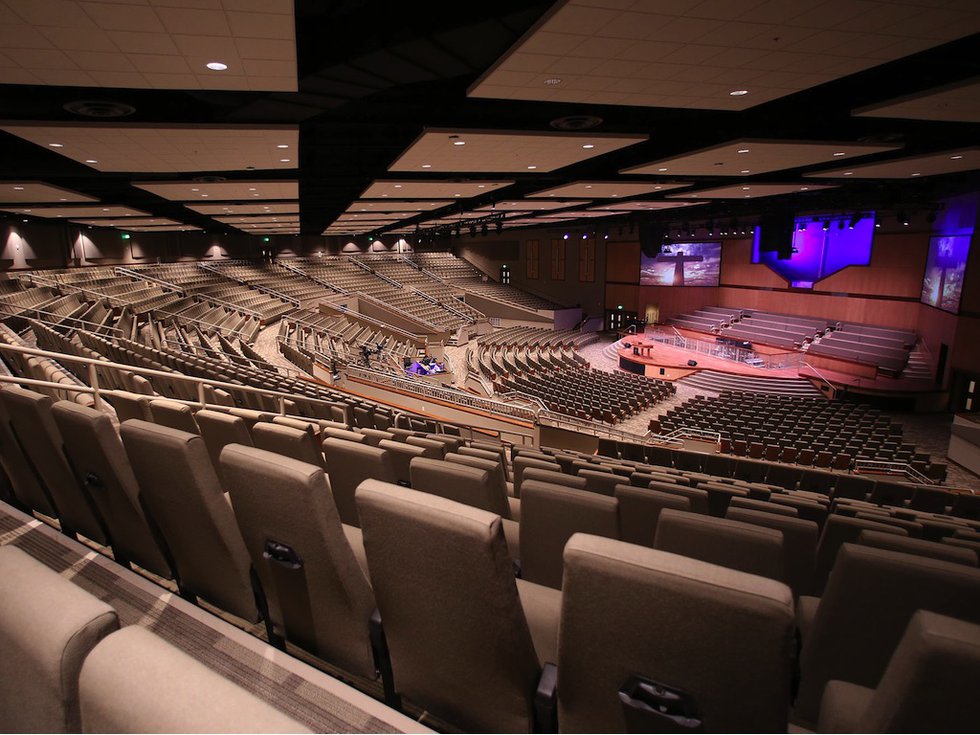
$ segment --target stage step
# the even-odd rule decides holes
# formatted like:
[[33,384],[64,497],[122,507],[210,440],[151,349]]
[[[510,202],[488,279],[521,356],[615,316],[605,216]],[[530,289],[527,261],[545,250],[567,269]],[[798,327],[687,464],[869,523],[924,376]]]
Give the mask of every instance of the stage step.
[[910,354],[908,363],[902,372],[902,379],[929,381],[934,378],[934,368],[919,344]]
[[728,390],[814,398],[824,397],[808,380],[798,378],[771,378],[737,375],[708,370],[701,370],[680,380],[686,386],[717,392]]

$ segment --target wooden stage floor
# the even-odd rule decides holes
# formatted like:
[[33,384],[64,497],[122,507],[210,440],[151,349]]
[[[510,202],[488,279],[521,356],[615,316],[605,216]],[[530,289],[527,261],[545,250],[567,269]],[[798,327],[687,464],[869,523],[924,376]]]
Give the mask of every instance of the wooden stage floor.
[[[808,379],[818,384],[825,380],[837,387],[857,388],[876,393],[926,393],[936,391],[933,381],[914,380],[881,376],[871,379],[825,369],[816,370],[808,366],[769,369],[756,367],[736,361],[696,352],[646,339],[645,335],[651,335],[657,330],[649,329],[643,334],[625,337],[626,343],[642,342],[645,354],[649,348],[649,354],[634,355],[631,347],[618,350],[617,355],[653,368],[647,371],[647,376],[670,380],[678,380],[704,369],[735,375],[774,379]],[[693,368],[688,366],[688,360],[695,360],[698,365]]]

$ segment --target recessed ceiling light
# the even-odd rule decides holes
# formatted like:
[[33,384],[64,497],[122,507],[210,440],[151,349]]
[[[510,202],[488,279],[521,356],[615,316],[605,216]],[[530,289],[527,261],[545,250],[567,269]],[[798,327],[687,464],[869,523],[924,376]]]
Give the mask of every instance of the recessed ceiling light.
[[562,84],[562,79],[558,77],[545,79],[543,83],[547,86],[556,86]]
[[191,191],[194,192],[198,192],[199,190],[199,188],[192,188]]
[[282,149],[288,149],[290,145],[286,144],[279,144],[278,143],[277,148]]
[[485,185],[481,184],[477,186],[479,187],[477,188],[481,189],[485,188]]
[[63,202],[68,200],[65,198],[61,198],[58,200]]
[[102,208],[102,211],[106,212],[110,211],[109,208]]
[[595,147],[594,144],[583,144],[582,147],[584,149],[592,149]]
[[801,187],[800,191],[808,191],[809,187],[803,186],[805,187]]
[[657,169],[660,172],[664,172],[668,170],[667,167],[662,167]]
[[14,186],[13,189],[17,191],[23,191],[25,187],[21,186]]
[[747,191],[751,188],[747,186],[743,187],[742,188],[743,191]]
[[207,68],[213,71],[222,71],[227,70],[228,66],[224,62],[214,61],[212,62],[208,62],[206,65]]
[[843,173],[844,176],[848,176],[853,175],[853,172],[849,171]]
[[959,160],[963,158],[963,155],[958,154],[950,157],[950,160]]
[[746,154],[750,152],[750,150],[748,149],[741,149],[737,150],[738,155],[739,154]]
[[748,90],[740,89],[738,90],[734,90],[729,93],[730,95],[735,97],[747,95],[748,94]]
[[95,159],[86,159],[85,162],[89,164],[94,164],[99,162]]
[[289,162],[292,160],[287,158],[283,158],[278,160],[281,160],[279,161],[284,163]]
[[739,172],[742,174],[746,174],[750,173],[750,170],[748,169],[744,169]]
[[421,168],[431,168],[431,164],[423,164],[422,163]]
[[846,152],[835,152],[834,154],[833,152],[833,157],[841,157],[846,155]]
[[64,147],[63,146],[63,144],[59,143],[48,143],[49,147],[58,148]]
[[528,165],[527,168],[529,170],[533,170],[537,169],[537,166],[535,165]]
[[912,177],[916,177],[921,175],[921,173],[917,172],[915,172],[911,174]]
[[201,196],[206,198],[206,197],[210,196],[209,195],[205,193],[206,194],[201,194]]
[[454,146],[462,146],[466,144],[465,141],[461,140],[454,140],[453,143]]

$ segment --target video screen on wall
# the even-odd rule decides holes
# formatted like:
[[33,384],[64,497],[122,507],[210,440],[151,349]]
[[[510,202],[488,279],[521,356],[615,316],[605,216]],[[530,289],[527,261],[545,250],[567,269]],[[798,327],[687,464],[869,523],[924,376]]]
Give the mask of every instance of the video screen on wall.
[[954,313],[958,313],[962,292],[962,287],[970,245],[971,235],[954,235],[931,237],[920,302]]
[[721,242],[664,243],[660,253],[653,255],[641,254],[640,284],[650,286],[718,286],[720,280]]
[[851,265],[869,265],[874,233],[874,213],[853,216],[798,218],[794,221],[790,245],[784,252],[761,250],[760,245],[761,232],[757,228],[753,251],[753,262],[766,265],[787,280],[792,288],[812,289],[817,282]]

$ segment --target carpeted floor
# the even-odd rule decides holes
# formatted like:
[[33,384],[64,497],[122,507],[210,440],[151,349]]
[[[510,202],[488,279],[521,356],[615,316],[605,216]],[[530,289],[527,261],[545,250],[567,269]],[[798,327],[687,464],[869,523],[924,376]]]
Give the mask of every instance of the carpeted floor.
[[317,732],[389,733],[407,731],[426,731],[424,727],[319,672],[315,671],[221,621],[82,545],[67,538],[44,524],[0,503],[0,545],[13,544],[117,610],[121,625],[139,625],[152,631],[218,673]]

